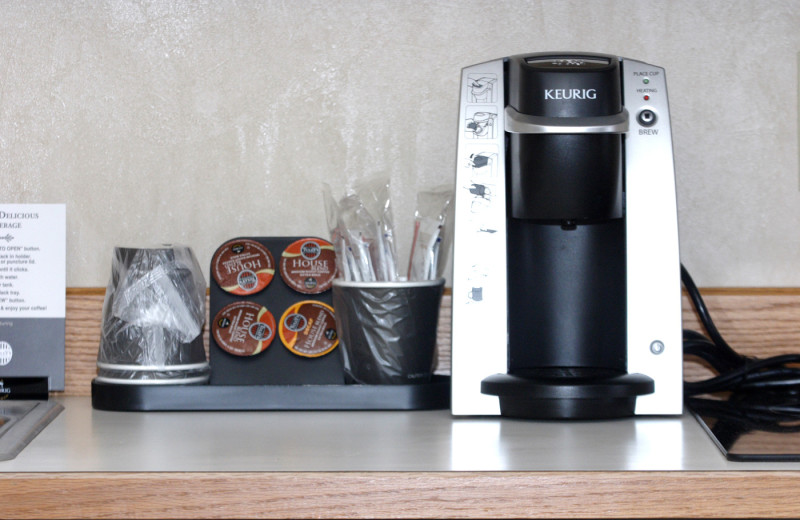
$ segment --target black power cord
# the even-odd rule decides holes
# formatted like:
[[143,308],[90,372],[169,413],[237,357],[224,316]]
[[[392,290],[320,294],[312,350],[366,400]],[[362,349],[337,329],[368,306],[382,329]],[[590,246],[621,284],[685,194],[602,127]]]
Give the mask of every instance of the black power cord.
[[780,355],[764,359],[742,356],[732,349],[718,331],[694,282],[685,267],[681,264],[681,280],[707,334],[689,330],[683,330],[684,356],[697,356],[710,365],[719,374],[703,381],[684,381],[684,393],[688,404],[695,404],[692,397],[703,394],[731,393],[727,399],[735,401],[758,415],[760,422],[795,420],[800,419],[800,354]]

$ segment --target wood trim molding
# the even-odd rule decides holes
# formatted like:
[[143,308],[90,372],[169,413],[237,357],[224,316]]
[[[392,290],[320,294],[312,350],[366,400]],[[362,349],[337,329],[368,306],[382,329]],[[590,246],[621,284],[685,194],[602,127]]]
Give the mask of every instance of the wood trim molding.
[[[711,315],[720,331],[737,351],[744,355],[760,357],[800,351],[800,288],[710,288],[701,290]],[[91,393],[90,384],[96,373],[95,364],[99,344],[105,288],[69,288],[67,292],[66,331],[66,382],[65,395],[87,396]],[[437,338],[439,353],[437,373],[448,374],[450,370],[451,295],[448,291],[443,299]],[[689,359],[684,365],[686,380],[695,380],[713,375],[708,368]],[[691,307],[688,297],[683,298],[683,326],[687,329],[702,330],[698,317]],[[205,341],[208,346],[208,331],[206,326]]]
[[800,472],[751,472],[743,471],[709,472],[517,472],[390,472],[194,473],[132,473],[0,474],[0,496],[14,496],[2,506],[2,518],[363,518],[748,518],[756,517],[799,518],[800,502],[790,499],[800,487]]

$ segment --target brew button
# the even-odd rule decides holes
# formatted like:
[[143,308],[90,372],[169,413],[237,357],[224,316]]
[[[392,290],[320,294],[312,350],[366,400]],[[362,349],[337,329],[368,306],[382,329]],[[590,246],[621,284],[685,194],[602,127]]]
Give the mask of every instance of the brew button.
[[652,110],[646,109],[638,113],[637,120],[640,125],[647,127],[653,126],[656,122],[657,118],[655,113]]

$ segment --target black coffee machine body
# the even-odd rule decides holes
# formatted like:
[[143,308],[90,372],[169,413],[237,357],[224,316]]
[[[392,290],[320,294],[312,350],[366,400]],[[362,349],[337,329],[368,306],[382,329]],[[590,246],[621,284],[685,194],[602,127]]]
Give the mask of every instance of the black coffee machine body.
[[642,414],[680,414],[682,410],[682,358],[677,218],[671,136],[664,69],[620,57],[586,53],[548,53],[514,56],[469,67],[463,70],[456,184],[456,214],[453,289],[452,411],[457,415],[504,415],[527,418],[608,418]]

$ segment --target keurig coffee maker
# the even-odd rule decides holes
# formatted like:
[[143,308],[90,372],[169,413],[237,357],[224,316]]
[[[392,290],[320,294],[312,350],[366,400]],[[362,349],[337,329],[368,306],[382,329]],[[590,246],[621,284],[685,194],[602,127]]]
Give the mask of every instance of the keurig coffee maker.
[[452,336],[452,410],[455,415],[505,415],[514,417],[594,419],[646,414],[680,414],[682,410],[682,357],[680,271],[672,145],[664,69],[636,61],[600,54],[549,53],[514,56],[465,68],[462,73],[456,185]]

